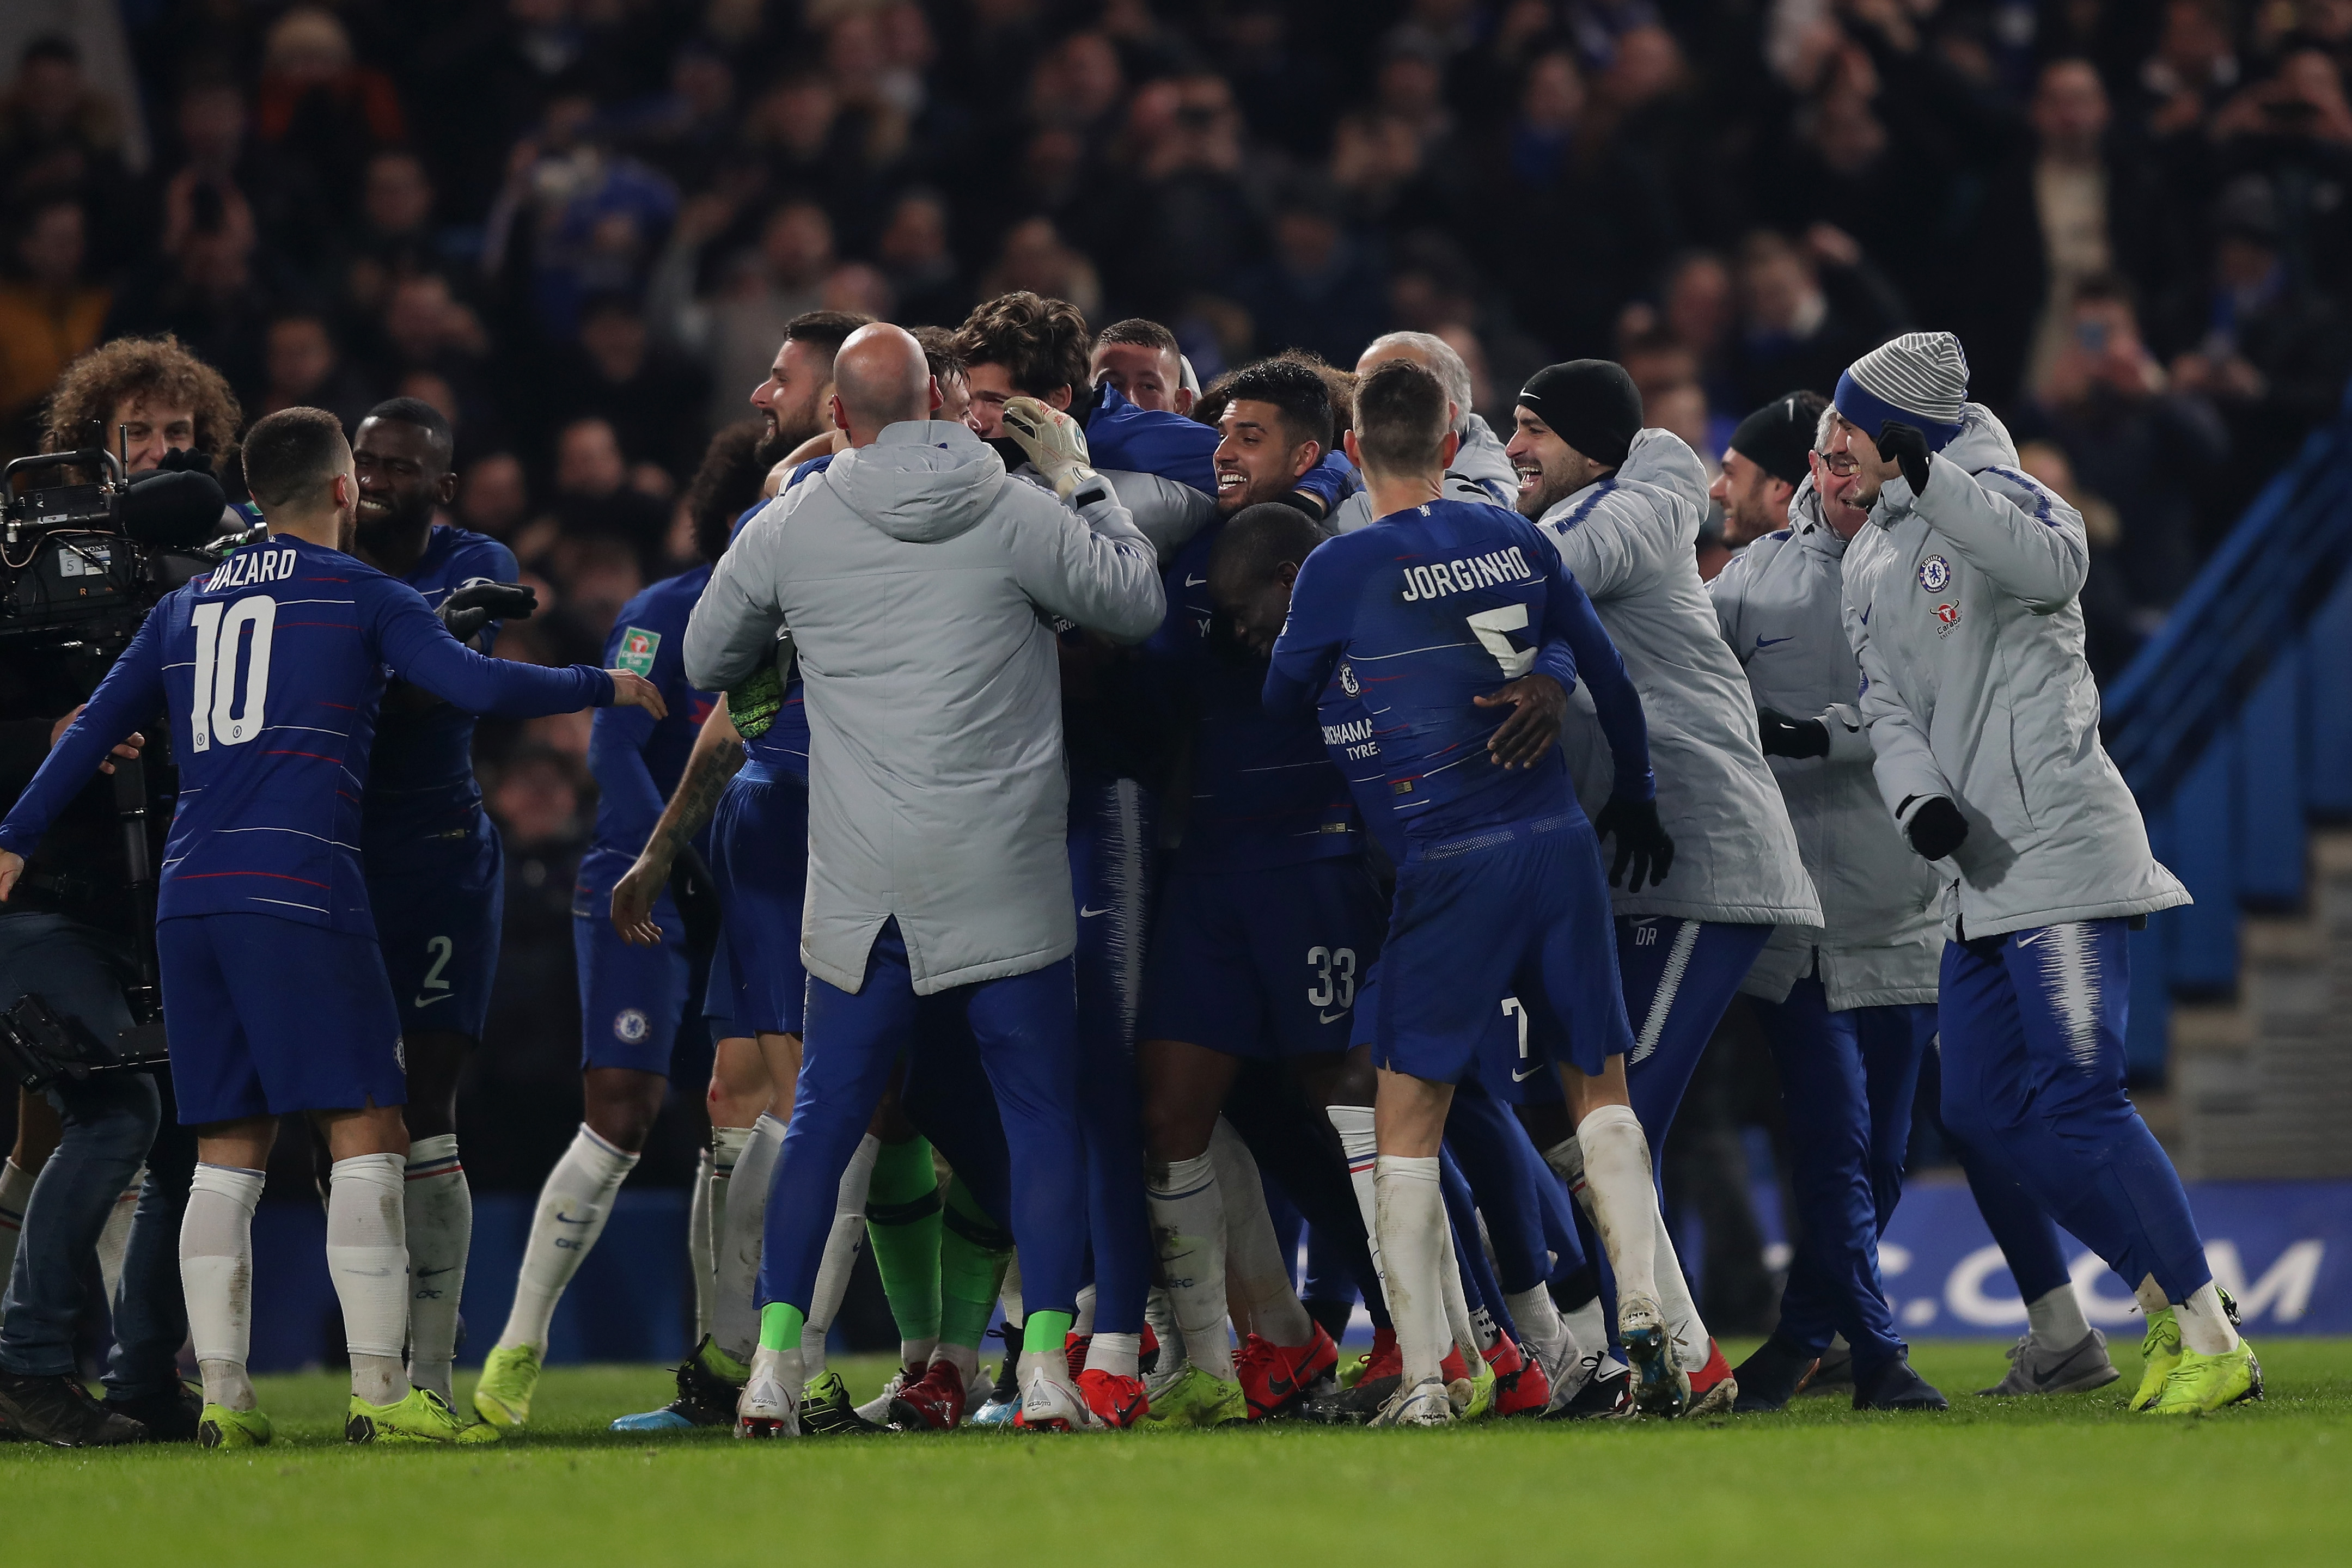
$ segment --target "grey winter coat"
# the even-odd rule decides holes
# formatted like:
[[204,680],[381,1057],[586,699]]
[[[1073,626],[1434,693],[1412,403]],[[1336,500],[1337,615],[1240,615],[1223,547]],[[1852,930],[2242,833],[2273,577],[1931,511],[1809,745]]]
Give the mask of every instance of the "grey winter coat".
[[[1652,428],[1637,434],[1625,462],[1613,474],[1554,505],[1538,525],[1589,596],[1640,695],[1648,725],[1660,819],[1676,846],[1672,870],[1663,885],[1615,890],[1612,902],[1620,915],[1661,915],[1735,924],[1821,925],[1822,911],[1801,862],[1784,801],[1763,758],[1748,685],[1724,640],[1696,563],[1695,540],[1707,507],[1706,473],[1692,450],[1670,432]],[[1587,814],[1599,812],[1612,786],[1612,757],[1589,698],[1580,685],[1564,717],[1561,743]]]
[[688,679],[706,691],[730,687],[772,654],[778,631],[788,625],[798,658],[811,731],[809,868],[802,950],[809,972],[848,992],[861,988],[870,946],[887,919],[898,918],[919,995],[1038,969],[1072,953],[1076,929],[1066,845],[1067,795],[1055,636],[1042,617],[1058,616],[1126,642],[1140,642],[1161,623],[1165,605],[1152,548],[1108,494],[1075,514],[1047,492],[1008,476],[998,455],[959,423],[898,423],[769,505],[741,533],[715,570],[692,615],[683,645]]
[[[1444,498],[1512,507],[1517,492],[1517,478],[1504,444],[1483,417],[1473,413],[1465,419],[1455,457],[1444,474]],[[1369,492],[1360,489],[1342,499],[1330,518],[1335,532],[1352,532],[1373,522]]]
[[2135,799],[2098,741],[2099,695],[2084,654],[2084,621],[2078,598],[2089,567],[2084,524],[2076,510],[2020,469],[2007,432],[1988,410],[1968,403],[1961,434],[1933,458],[1924,495],[1899,476],[1889,481],[1845,558],[1844,627],[1864,676],[1858,706],[1869,728],[1881,798],[1901,823],[1928,797],[1950,797],[1969,823],[1969,836],[1952,861],[1938,863],[1948,884],[1944,904],[1947,935],[1976,938],[2065,922],[2137,915],[2190,902],[2180,883],[2153,857]]
[[1818,970],[1832,1010],[1937,1001],[1941,949],[1939,879],[1897,832],[1878,796],[1867,729],[1853,705],[1860,670],[1843,627],[1842,594],[1846,542],[1822,519],[1820,497],[1808,477],[1789,505],[1789,526],[1736,554],[1709,586],[1723,637],[1744,667],[1755,705],[1823,722],[1831,740],[1824,758],[1767,758],[1782,793],[1805,867],[1822,904],[1823,929],[1778,928],[1742,989],[1771,1002],[1785,1000],[1794,981]]

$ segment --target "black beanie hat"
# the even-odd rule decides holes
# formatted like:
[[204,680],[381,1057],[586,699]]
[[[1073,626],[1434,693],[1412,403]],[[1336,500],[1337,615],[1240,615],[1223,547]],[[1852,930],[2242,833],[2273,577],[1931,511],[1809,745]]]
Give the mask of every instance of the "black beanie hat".
[[1641,397],[1628,371],[1615,361],[1588,359],[1551,365],[1538,371],[1519,392],[1517,402],[1531,411],[1576,452],[1593,461],[1612,468],[1622,465],[1643,424]]
[[1828,401],[1814,392],[1797,391],[1784,394],[1749,414],[1736,429],[1727,445],[1774,476],[1794,486],[1801,484],[1809,473],[1808,455],[1813,444],[1821,414]]

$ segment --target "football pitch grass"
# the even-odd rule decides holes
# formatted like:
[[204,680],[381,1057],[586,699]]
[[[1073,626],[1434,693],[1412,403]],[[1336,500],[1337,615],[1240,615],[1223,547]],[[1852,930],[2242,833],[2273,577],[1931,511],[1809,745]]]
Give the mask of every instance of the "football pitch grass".
[[[613,1416],[658,1406],[671,1392],[665,1370],[634,1365],[553,1369],[541,1384],[530,1432],[490,1448],[355,1450],[340,1440],[345,1379],[322,1373],[257,1380],[278,1437],[268,1449],[231,1455],[176,1447],[75,1454],[0,1443],[0,1563],[23,1568],[110,1562],[246,1565],[395,1563],[634,1564],[1136,1563],[1201,1565],[1509,1563],[2011,1564],[2053,1563],[2263,1564],[2352,1562],[2352,1340],[2258,1340],[2269,1397],[2204,1420],[2159,1423],[2122,1410],[2139,1367],[2136,1344],[2115,1346],[2126,1379],[2093,1395],[2010,1402],[1973,1397],[2004,1371],[2000,1346],[1982,1341],[1918,1343],[1914,1363],[1955,1401],[1945,1416],[1858,1415],[1839,1396],[1799,1399],[1788,1414],[1701,1424],[1488,1422],[1444,1432],[1333,1430],[1293,1423],[1204,1432],[1034,1437],[995,1429],[744,1444],[719,1431],[654,1437],[607,1432]],[[835,1362],[861,1399],[888,1373],[880,1358]]]

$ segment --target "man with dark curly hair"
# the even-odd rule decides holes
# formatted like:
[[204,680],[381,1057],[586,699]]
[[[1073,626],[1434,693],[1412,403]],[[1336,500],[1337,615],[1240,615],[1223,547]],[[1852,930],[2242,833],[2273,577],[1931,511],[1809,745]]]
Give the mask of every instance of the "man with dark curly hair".
[[967,364],[971,395],[971,420],[984,441],[1002,436],[1001,422],[1004,402],[1017,395],[1032,395],[1057,411],[1070,411],[1075,400],[1083,407],[1082,391],[1088,386],[1092,333],[1081,311],[1069,301],[1016,290],[977,306],[954,336],[954,352]]
[[186,458],[167,459],[167,453],[190,453],[215,467],[243,425],[242,410],[226,378],[168,333],[153,338],[122,338],[104,344],[71,362],[49,395],[43,424],[42,450],[68,451],[100,444],[122,452],[129,472],[135,475],[165,465],[198,466]]

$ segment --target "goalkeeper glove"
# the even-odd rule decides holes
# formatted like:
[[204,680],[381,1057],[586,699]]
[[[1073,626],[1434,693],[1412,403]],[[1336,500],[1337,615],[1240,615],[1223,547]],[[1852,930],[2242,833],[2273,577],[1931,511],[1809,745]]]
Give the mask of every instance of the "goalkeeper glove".
[[446,628],[461,642],[469,640],[493,620],[525,619],[536,612],[536,591],[528,585],[488,582],[471,582],[451,592],[438,609]]
[[1032,397],[1017,396],[1005,402],[1002,426],[1065,502],[1097,476],[1091,466],[1084,432],[1074,419]]

